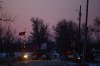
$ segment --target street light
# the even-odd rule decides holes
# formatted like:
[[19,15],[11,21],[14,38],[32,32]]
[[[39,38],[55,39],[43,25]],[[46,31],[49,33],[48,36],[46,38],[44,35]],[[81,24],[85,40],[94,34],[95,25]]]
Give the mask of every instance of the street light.
[[24,57],[24,59],[28,59],[28,55],[26,54],[22,57]]

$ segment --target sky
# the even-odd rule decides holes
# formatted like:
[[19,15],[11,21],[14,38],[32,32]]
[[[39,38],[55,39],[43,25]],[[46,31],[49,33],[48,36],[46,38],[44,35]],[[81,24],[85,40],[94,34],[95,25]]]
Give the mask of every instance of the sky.
[[[17,31],[16,35],[18,35],[18,33],[24,31],[25,27],[26,29],[27,34],[26,32],[27,38],[30,35],[32,22],[29,20],[33,17],[38,17],[44,20],[44,22],[50,25],[50,29],[53,25],[56,25],[58,21],[64,18],[67,20],[72,20],[76,22],[77,23],[78,23],[78,19],[77,21],[78,16],[78,12],[76,10],[80,11],[79,10],[80,4],[82,7],[82,21],[84,24],[85,20],[86,4],[86,0],[2,0],[4,1],[4,5],[7,11],[7,13],[8,13],[14,17],[16,17],[14,24],[12,25],[15,29],[16,27],[16,33]],[[89,16],[88,23],[89,25],[92,24],[95,18],[96,17],[100,17],[100,0],[89,0],[89,14],[88,18]]]

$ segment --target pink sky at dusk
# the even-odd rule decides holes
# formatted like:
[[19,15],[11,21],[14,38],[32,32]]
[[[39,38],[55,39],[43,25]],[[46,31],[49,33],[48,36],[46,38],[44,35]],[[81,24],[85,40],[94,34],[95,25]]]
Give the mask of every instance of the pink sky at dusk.
[[[78,23],[78,19],[77,21],[78,16],[78,12],[75,11],[78,10],[79,10],[79,6],[82,5],[82,22],[85,22],[85,18],[86,0],[2,0],[4,1],[4,5],[6,8],[7,12],[11,14],[12,16],[16,17],[16,18],[15,22],[13,26],[14,26],[15,29],[16,27],[17,32],[17,36],[19,31],[20,32],[24,30],[25,27],[27,32],[26,35],[27,33],[27,37],[29,36],[31,29],[31,20],[30,22],[31,17],[38,17],[44,20],[44,22],[49,24],[50,25],[50,29],[54,24],[55,26],[57,22],[63,18],[66,18],[68,20],[72,20]],[[100,0],[90,0],[89,5],[89,24],[93,23],[94,20],[96,16],[100,17]]]

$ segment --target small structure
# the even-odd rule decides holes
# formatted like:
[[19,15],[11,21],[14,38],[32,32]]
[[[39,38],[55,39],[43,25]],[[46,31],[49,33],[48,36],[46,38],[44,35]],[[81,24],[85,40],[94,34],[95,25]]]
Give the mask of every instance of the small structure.
[[58,52],[54,49],[50,51],[49,54],[50,55],[52,59],[57,60],[55,59],[59,59],[59,55],[60,57],[59,53],[56,53]]

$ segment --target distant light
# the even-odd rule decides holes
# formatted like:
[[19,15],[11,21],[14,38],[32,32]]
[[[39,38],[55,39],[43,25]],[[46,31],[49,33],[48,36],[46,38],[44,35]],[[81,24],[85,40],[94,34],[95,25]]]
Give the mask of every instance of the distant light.
[[24,58],[27,59],[28,57],[27,53],[26,55],[25,53]]
[[78,57],[78,60],[80,60],[80,57]]

